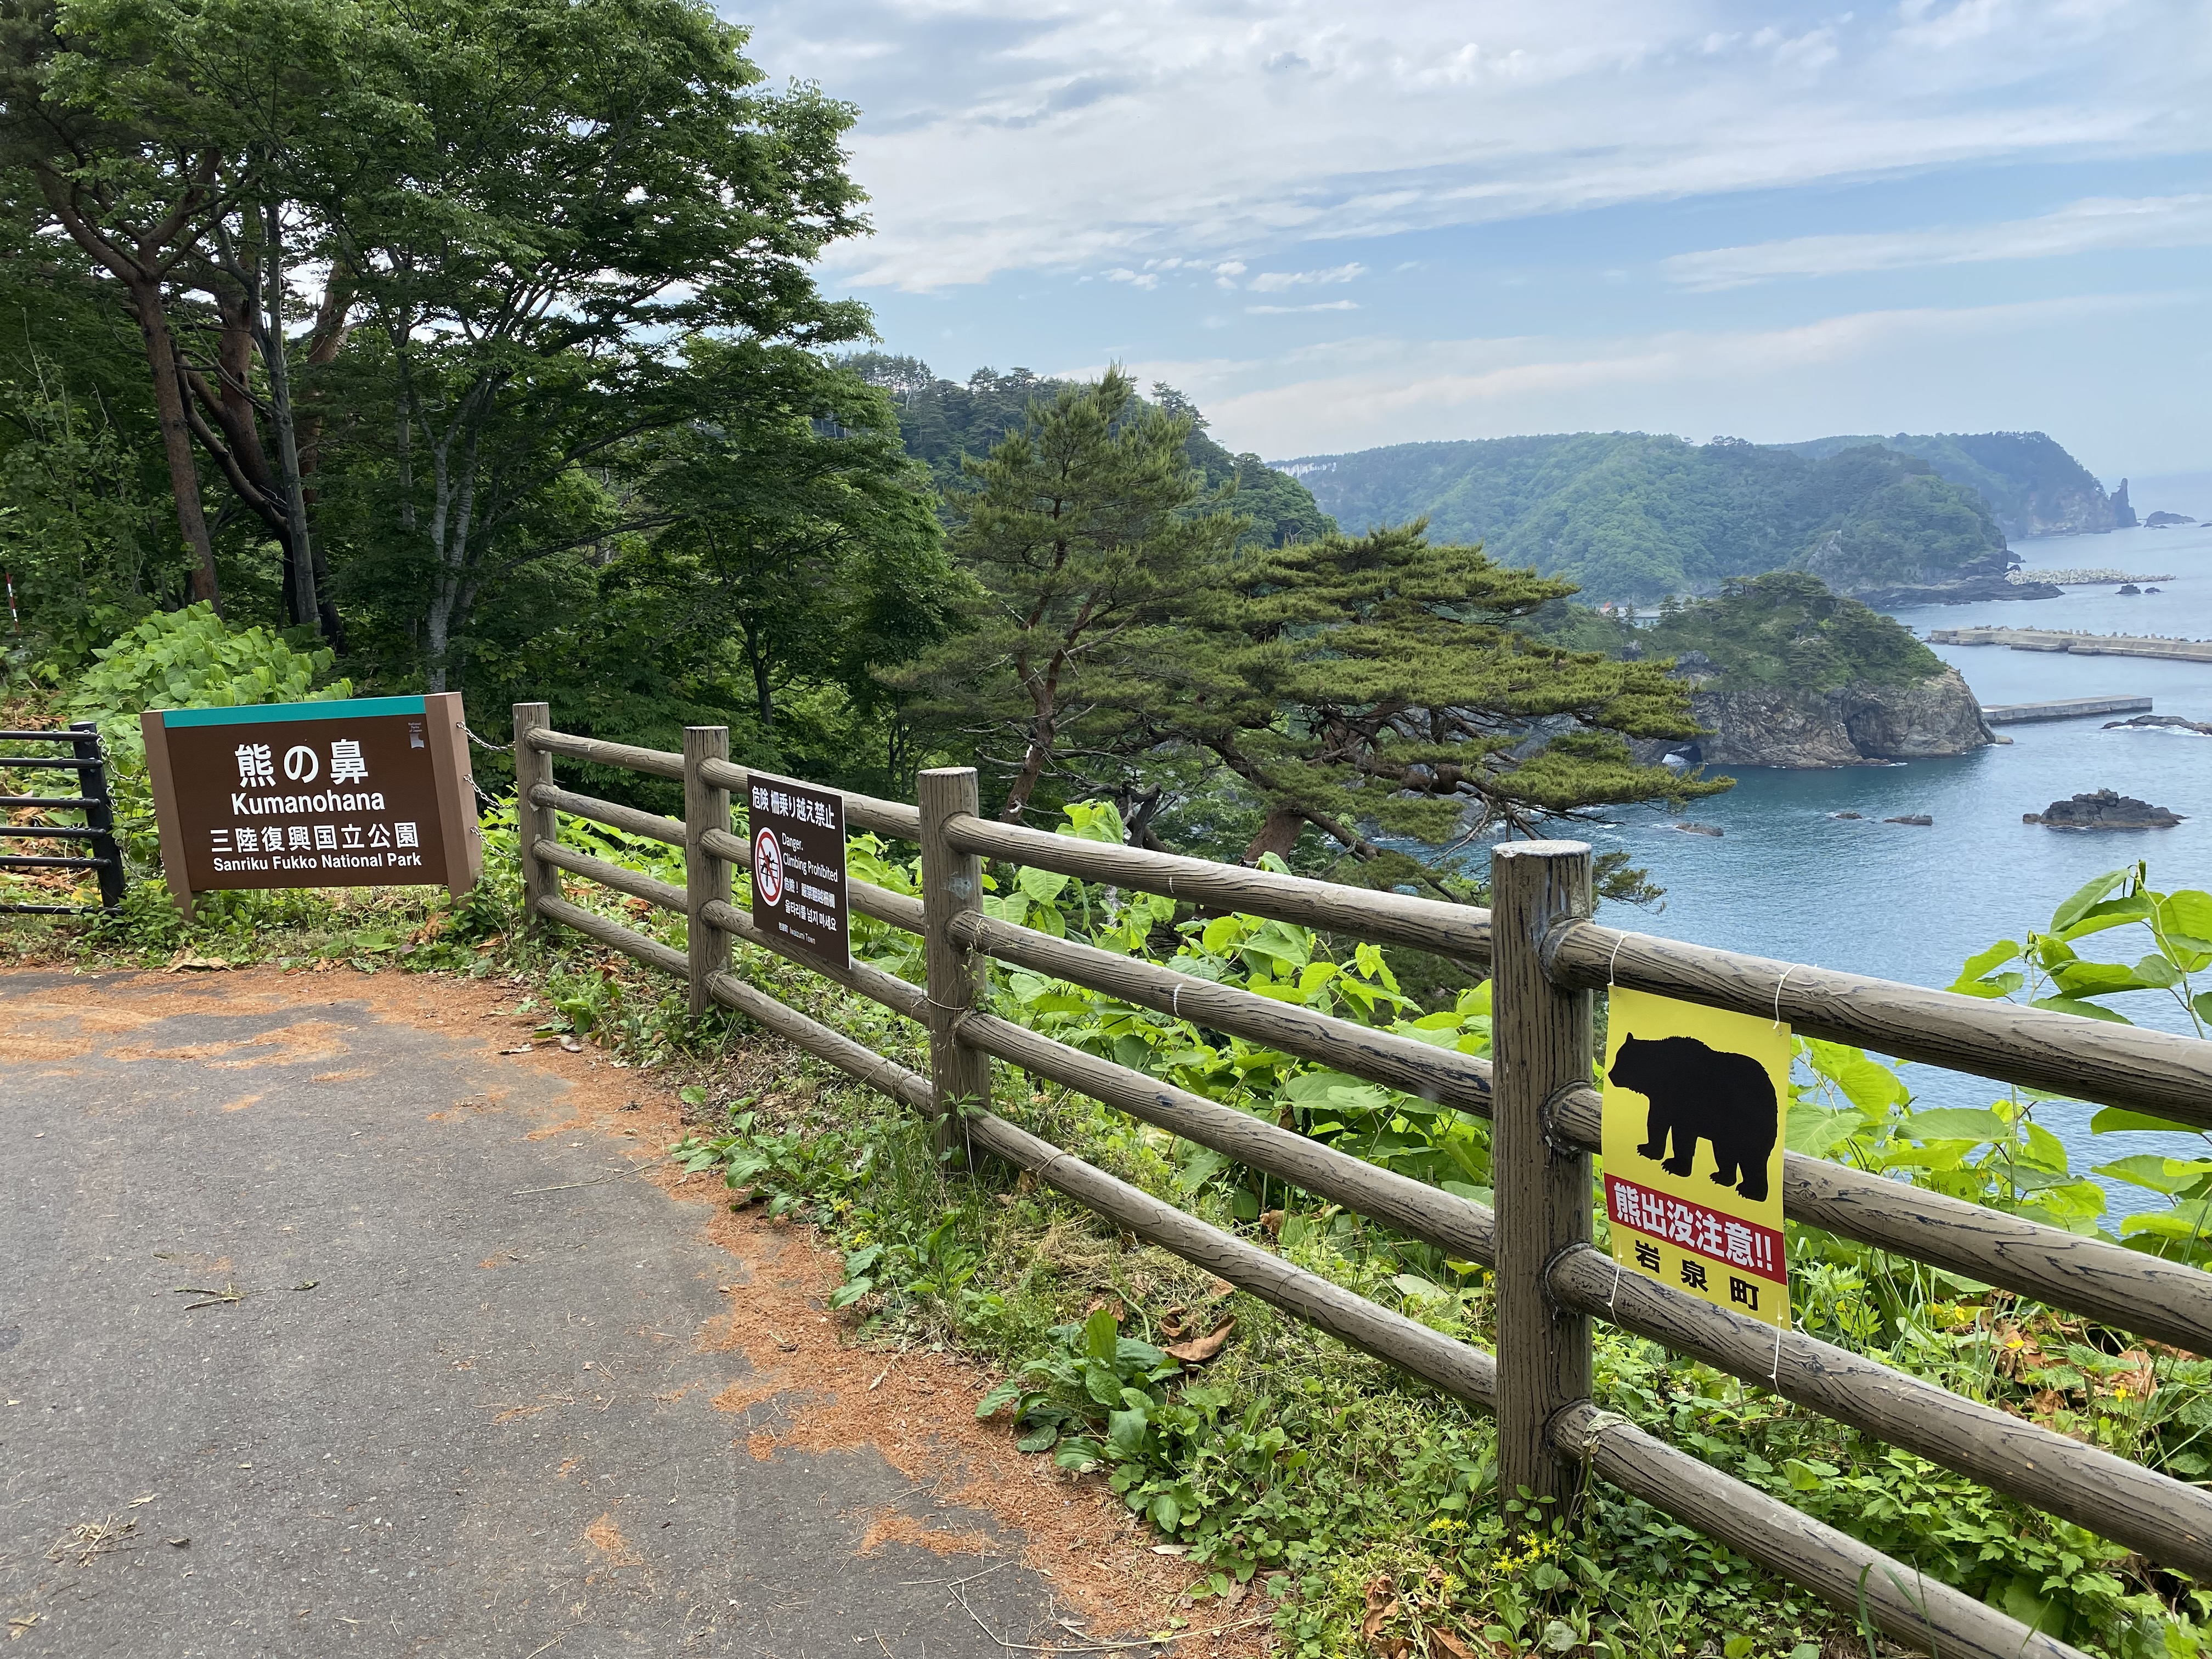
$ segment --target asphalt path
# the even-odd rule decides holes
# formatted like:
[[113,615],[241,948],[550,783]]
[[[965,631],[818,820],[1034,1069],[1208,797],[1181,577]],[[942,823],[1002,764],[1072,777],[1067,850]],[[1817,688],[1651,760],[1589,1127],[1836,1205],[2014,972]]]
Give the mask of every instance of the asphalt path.
[[731,1256],[703,1235],[701,1211],[631,1176],[604,1134],[546,1132],[558,1112],[455,1109],[512,1093],[522,1072],[463,1036],[378,1016],[334,974],[309,1013],[240,1006],[219,976],[0,976],[0,1659],[445,1654],[560,1659],[639,1655],[994,1656],[1060,1634],[1048,1583],[1007,1553],[983,1564],[895,1541],[862,1550],[885,1514],[999,1537],[990,1516],[951,1510],[872,1450],[750,1452],[701,1365],[744,1377],[741,1354],[702,1355],[695,1336],[728,1306]]

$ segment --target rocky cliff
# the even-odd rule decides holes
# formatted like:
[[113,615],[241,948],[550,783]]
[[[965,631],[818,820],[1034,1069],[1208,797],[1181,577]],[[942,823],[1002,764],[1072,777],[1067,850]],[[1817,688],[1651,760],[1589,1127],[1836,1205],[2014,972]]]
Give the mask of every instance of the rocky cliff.
[[1847,558],[1836,551],[1832,539],[1808,559],[1807,568],[1837,590],[1877,609],[1890,610],[1930,605],[2061,598],[2063,589],[2046,581],[2014,579],[2019,556],[2006,550],[1960,567],[1954,573],[1931,580],[1905,582],[1858,580]]
[[1965,679],[1902,625],[1803,573],[1775,573],[1731,584],[1719,598],[1665,611],[1626,647],[1633,655],[1674,658],[1673,673],[1691,688],[1692,717],[1711,733],[1692,743],[1654,741],[1638,751],[1647,765],[1675,755],[1683,761],[1725,767],[1816,768],[1958,755],[1996,742]]
[[1684,759],[1720,767],[1821,768],[1960,755],[1994,743],[1977,700],[1956,669],[1949,669],[1915,685],[1899,686],[1855,682],[1826,691],[1776,686],[1700,689],[1692,697],[1693,717],[1713,734],[1690,745],[1674,745]]

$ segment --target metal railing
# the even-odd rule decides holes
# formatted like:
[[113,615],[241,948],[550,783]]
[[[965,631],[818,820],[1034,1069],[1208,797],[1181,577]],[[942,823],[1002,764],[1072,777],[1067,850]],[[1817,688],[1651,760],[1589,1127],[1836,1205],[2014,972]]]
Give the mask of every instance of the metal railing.
[[[845,793],[847,823],[920,846],[921,898],[850,883],[854,908],[922,938],[926,985],[860,963],[828,977],[919,1024],[930,1038],[930,1075],[909,1071],[730,975],[729,939],[766,944],[729,882],[749,848],[732,830],[730,793],[747,785],[721,728],[690,728],[681,757],[555,732],[545,704],[515,705],[523,867],[529,911],[689,981],[694,1007],[728,1006],[931,1118],[943,1146],[956,1139],[1018,1166],[1130,1232],[1498,1417],[1500,1489],[1566,1501],[1591,1472],[1905,1642],[1943,1656],[2054,1659],[2079,1653],[1599,1408],[1589,1397],[1593,1318],[1640,1334],[2139,1552],[2148,1560],[2212,1583],[2212,1493],[1796,1330],[1783,1331],[1616,1267],[1592,1245],[1592,1152],[1600,1146],[1601,1099],[1593,1086],[1593,992],[1615,985],[1789,1022],[1806,1034],[2212,1127],[2212,1045],[2183,1037],[1620,932],[1593,922],[1589,848],[1568,841],[1505,843],[1494,850],[1492,911],[1106,845],[981,819],[972,770],[922,772],[916,805]],[[1485,963],[1493,977],[1492,1059],[1485,1060],[985,916],[981,907],[982,857]],[[1060,1084],[1494,1272],[1498,1307],[1496,1357],[1449,1338],[1122,1182],[990,1111],[994,1060]],[[1493,1121],[1494,1211],[992,1015],[982,1004],[986,957],[1038,971]],[[1782,1188],[1789,1218],[2198,1353],[2212,1353],[2212,1273],[1791,1152]],[[688,880],[681,889],[559,845],[562,811],[683,848]],[[556,755],[684,782],[684,822],[560,789],[552,777]],[[678,951],[562,897],[563,872],[687,916],[689,951]]]
[[0,731],[0,743],[68,744],[71,752],[65,757],[0,753],[0,771],[75,771],[79,788],[77,795],[0,794],[0,809],[82,813],[83,824],[0,822],[0,841],[26,840],[78,841],[90,844],[87,854],[24,854],[0,852],[0,871],[64,869],[95,871],[100,896],[100,906],[0,902],[0,913],[73,915],[115,910],[123,902],[125,873],[115,835],[102,747],[94,722],[80,720],[65,731]]

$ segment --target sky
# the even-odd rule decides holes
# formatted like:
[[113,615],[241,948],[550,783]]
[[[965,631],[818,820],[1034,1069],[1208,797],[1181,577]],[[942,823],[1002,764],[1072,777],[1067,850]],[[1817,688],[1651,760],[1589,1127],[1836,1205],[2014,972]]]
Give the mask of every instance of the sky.
[[1412,441],[1600,428],[1784,441],[1839,433],[2043,429],[2105,479],[2212,469],[2212,0],[1919,0],[1850,9],[1706,0],[764,0],[724,5],[770,77],[810,79],[860,110],[849,146],[875,231],[831,250],[823,285],[872,306],[885,346],[959,380],[980,366],[1092,375],[1111,362],[1185,392],[1228,447],[1278,460]]

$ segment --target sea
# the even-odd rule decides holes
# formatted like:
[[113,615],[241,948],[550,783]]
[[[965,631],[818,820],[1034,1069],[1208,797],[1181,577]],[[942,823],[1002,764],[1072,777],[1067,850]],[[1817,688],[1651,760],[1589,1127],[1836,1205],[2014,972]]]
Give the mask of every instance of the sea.
[[[1666,892],[1655,908],[1607,906],[1608,924],[1750,953],[1937,988],[1950,984],[1969,955],[2047,923],[2056,905],[2100,873],[2147,860],[2153,890],[2212,889],[2212,736],[2105,727],[2110,716],[1997,726],[2013,742],[1957,758],[1824,770],[1739,769],[1734,789],[1671,813],[1660,807],[1626,810],[1585,836],[1601,849],[1624,848]],[[2063,598],[1899,610],[1892,614],[1924,638],[1929,629],[1984,623],[2212,639],[2212,524],[2015,542],[2026,570],[2104,568],[2161,577],[2157,595],[2120,596],[2115,584],[2069,587]],[[2155,713],[2212,723],[2212,664],[2022,652],[1996,647],[1933,646],[1987,705],[2107,695],[2149,696]],[[2185,821],[2169,830],[2095,833],[2054,830],[2021,821],[2056,800],[2104,787],[2170,808]],[[2138,1152],[2204,1157],[2207,1136],[2088,1133],[2094,1106],[2049,1102],[2035,1115],[2067,1145],[2076,1171]],[[1902,1073],[1923,1105],[1985,1105],[2002,1091],[1985,1080],[1914,1065]],[[2162,994],[2133,994],[2109,1004],[2142,1024],[2188,1033],[2188,1016]],[[2085,954],[2132,960],[2150,949],[2145,933],[2114,929],[2085,942]],[[2108,1179],[2108,1218],[2164,1205],[2154,1194]],[[2204,489],[2157,507],[2212,520],[2212,475],[2201,475]],[[1721,830],[1717,837],[1670,828],[1684,818]],[[1910,814],[1932,817],[1930,828],[1884,822]]]

